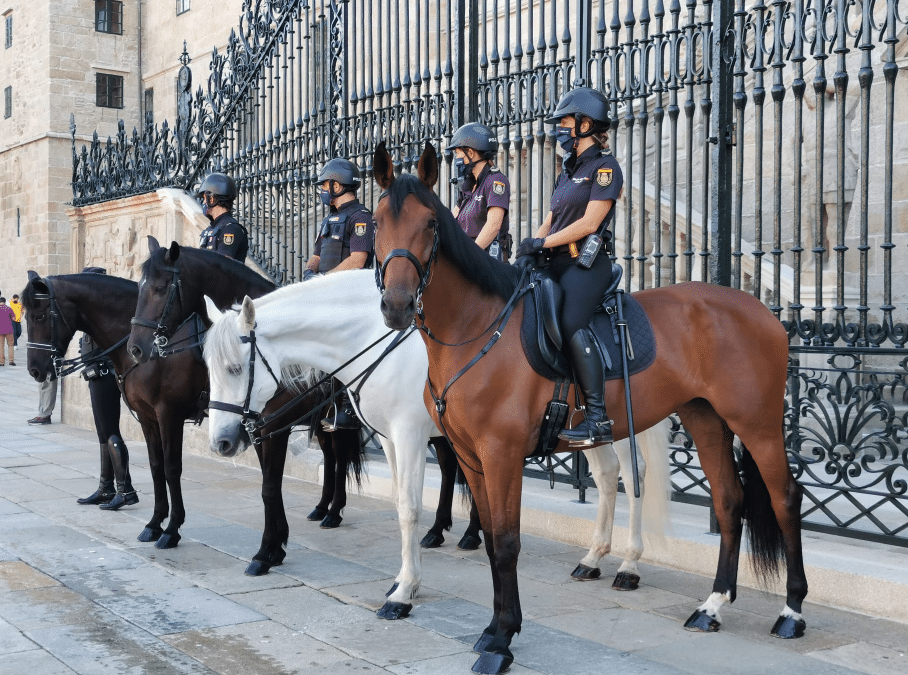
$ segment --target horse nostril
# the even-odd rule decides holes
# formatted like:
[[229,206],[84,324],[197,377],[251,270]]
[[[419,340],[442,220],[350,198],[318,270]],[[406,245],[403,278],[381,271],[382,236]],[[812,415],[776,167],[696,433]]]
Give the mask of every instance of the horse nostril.
[[232,445],[229,441],[225,440],[221,440],[218,444],[218,454],[225,456],[229,456],[232,449]]
[[38,380],[39,376],[39,371],[35,368],[30,368],[28,372],[33,379]]

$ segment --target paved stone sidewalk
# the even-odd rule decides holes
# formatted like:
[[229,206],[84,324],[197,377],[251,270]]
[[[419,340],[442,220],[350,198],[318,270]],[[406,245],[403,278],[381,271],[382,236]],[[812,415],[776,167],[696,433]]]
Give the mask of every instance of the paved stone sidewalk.
[[[57,424],[30,428],[24,421],[33,415],[38,387],[24,374],[24,349],[18,367],[0,368],[0,672],[12,675],[191,673],[329,673],[468,674],[475,658],[470,646],[490,618],[491,582],[485,552],[460,553],[453,546],[464,525],[459,522],[444,548],[423,553],[423,587],[410,618],[395,623],[374,616],[400,565],[400,544],[395,512],[389,502],[352,495],[339,530],[322,530],[304,518],[318,499],[318,485],[287,477],[284,493],[292,535],[285,564],[262,578],[242,574],[261,537],[260,473],[213,458],[184,455],[183,487],[188,515],[179,547],[165,552],[135,540],[152,511],[152,488],[143,444],[131,442],[132,472],[142,502],[112,514],[74,502],[97,487],[98,451],[94,432]],[[567,575],[585,552],[578,547],[524,535],[520,572],[524,630],[514,641],[514,673],[581,674],[756,673],[908,673],[908,629],[906,625],[810,604],[805,609],[809,633],[800,641],[780,641],[767,635],[783,599],[743,588],[736,603],[725,611],[721,634],[689,634],[680,626],[711,588],[708,578],[643,564],[643,584],[637,592],[615,593],[607,581],[575,583]],[[608,560],[602,578],[611,580],[618,562]]]

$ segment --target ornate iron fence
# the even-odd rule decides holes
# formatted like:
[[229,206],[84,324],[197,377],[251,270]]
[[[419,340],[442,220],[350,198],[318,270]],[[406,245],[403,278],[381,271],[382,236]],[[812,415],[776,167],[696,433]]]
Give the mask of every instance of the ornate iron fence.
[[[453,0],[448,3],[399,0],[248,0],[224,52],[213,51],[208,83],[193,94],[188,76],[181,73],[177,122],[126,134],[73,151],[73,204],[78,206],[173,185],[191,189],[211,169],[232,173],[241,189],[236,211],[252,232],[251,256],[280,284],[298,280],[324,213],[312,185],[320,164],[336,155],[352,158],[370,174],[371,152],[386,139],[402,169],[410,169],[427,138],[443,151],[455,128],[465,121],[480,120],[495,129],[501,142],[498,163],[513,182],[512,226],[519,241],[542,221],[559,165],[552,131],[542,122],[565,90],[583,84],[599,87],[611,100],[611,146],[625,169],[625,192],[617,207],[616,244],[628,291],[698,279],[740,287],[761,298],[786,326],[792,345],[785,432],[792,466],[806,492],[806,526],[908,546],[908,455],[905,450],[906,288],[894,282],[894,271],[906,267],[908,197],[893,189],[908,182],[908,161],[895,137],[908,124],[906,70],[908,41],[901,0],[758,0],[748,8],[742,0],[642,0],[608,3],[603,0]],[[705,501],[709,491],[687,433],[677,424],[672,436],[671,459],[676,498]],[[590,483],[581,459],[572,459],[554,473],[582,490]],[[450,204],[451,153],[445,151],[440,192]],[[377,194],[368,180],[361,199],[373,204]]]

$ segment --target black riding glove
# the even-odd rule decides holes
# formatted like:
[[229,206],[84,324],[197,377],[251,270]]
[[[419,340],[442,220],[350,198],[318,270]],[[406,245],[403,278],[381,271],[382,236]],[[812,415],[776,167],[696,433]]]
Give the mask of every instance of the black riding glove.
[[516,252],[516,258],[533,255],[543,250],[545,239],[543,238],[525,238],[519,245]]
[[319,275],[318,273],[308,268],[303,271],[303,281],[307,281]]

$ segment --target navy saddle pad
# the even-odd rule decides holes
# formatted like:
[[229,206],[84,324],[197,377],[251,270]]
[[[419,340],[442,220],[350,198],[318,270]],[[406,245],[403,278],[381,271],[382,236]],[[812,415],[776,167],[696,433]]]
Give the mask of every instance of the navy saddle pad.
[[[524,298],[524,312],[521,330],[521,339],[523,350],[534,371],[550,380],[572,379],[570,364],[559,345],[553,344],[550,334],[559,320],[560,304],[553,301],[553,294],[542,289],[545,283],[554,284],[553,280],[545,274],[536,272],[532,280],[533,288]],[[628,356],[628,374],[632,375],[648,368],[655,361],[656,351],[655,339],[650,321],[642,306],[630,294],[624,293],[623,313],[628,325],[628,339],[632,347],[633,357]],[[603,351],[608,354],[609,359],[603,359],[606,380],[622,378],[620,346],[617,327],[616,294],[607,294],[603,302],[594,314],[590,325]],[[565,343],[570,336],[562,336]],[[549,323],[549,330],[544,326]]]

